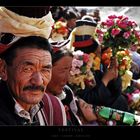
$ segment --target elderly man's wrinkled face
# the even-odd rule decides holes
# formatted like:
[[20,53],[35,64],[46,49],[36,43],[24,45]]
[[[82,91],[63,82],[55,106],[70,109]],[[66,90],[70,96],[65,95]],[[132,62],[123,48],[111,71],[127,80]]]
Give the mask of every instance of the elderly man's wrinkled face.
[[33,48],[21,48],[23,49],[18,49],[16,53],[17,54],[14,60],[13,61],[12,66],[7,66],[7,81],[17,101],[25,108],[25,106],[37,104],[39,102],[40,102],[43,96],[47,86],[51,78],[51,74],[52,64],[51,56],[50,52],[44,50]]
[[70,56],[65,56],[61,58],[61,59],[54,63],[52,71],[52,78],[50,82],[47,87],[48,91],[52,92],[54,95],[58,95],[62,93],[63,88],[66,84],[68,80],[69,76],[72,63],[72,57]]

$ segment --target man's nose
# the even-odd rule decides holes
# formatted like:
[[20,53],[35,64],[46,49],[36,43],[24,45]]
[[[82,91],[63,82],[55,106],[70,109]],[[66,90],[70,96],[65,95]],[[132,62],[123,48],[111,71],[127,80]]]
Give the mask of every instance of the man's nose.
[[41,74],[42,73],[36,72],[34,72],[32,76],[31,83],[32,81],[32,84],[38,85],[42,85],[43,83],[43,78]]

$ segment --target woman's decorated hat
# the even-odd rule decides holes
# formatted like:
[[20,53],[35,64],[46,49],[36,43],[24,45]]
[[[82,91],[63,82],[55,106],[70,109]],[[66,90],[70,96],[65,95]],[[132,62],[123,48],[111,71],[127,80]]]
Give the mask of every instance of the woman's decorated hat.
[[94,42],[94,34],[97,24],[97,23],[94,19],[93,17],[86,15],[87,16],[83,16],[82,19],[76,21],[76,26],[71,33],[69,38],[70,38],[69,48],[73,50],[76,48],[81,48],[91,46]]

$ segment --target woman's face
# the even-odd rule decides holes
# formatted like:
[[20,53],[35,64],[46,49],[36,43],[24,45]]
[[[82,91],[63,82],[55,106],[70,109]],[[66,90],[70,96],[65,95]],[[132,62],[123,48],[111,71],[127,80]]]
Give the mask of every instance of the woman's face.
[[80,99],[79,100],[79,106],[85,118],[88,122],[92,121],[96,121],[97,120],[97,116],[96,115],[93,111],[93,109],[92,105],[85,102],[84,100]]
[[71,67],[72,63],[72,59],[74,59],[70,56],[65,56],[63,57],[54,63],[52,70],[52,78],[50,82],[47,87],[47,90],[53,94],[56,95],[58,95],[62,93],[63,88],[66,84],[67,83],[70,72]]
[[71,18],[73,19],[69,19],[67,22],[67,27],[73,29],[76,25],[76,20],[78,19],[74,18]]

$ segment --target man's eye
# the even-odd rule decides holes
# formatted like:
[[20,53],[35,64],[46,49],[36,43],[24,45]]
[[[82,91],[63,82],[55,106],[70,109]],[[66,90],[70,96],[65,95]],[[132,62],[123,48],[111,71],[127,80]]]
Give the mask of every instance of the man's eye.
[[31,67],[25,67],[24,70],[25,72],[29,72],[33,70],[32,69]]
[[42,72],[50,72],[51,69],[49,68],[44,68],[43,67]]

